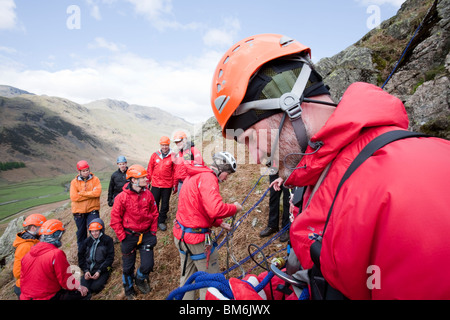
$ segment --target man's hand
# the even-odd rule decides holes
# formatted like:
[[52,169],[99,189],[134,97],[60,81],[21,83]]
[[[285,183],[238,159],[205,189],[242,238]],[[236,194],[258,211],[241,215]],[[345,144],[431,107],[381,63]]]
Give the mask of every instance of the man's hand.
[[280,177],[273,181],[270,185],[270,187],[273,187],[275,191],[280,191],[283,183],[283,179]]
[[78,290],[81,294],[83,297],[87,295],[89,291],[87,287],[83,286],[80,286],[78,289]]
[[231,230],[231,225],[229,223],[223,222],[222,222],[220,226],[221,227],[226,230],[229,231]]

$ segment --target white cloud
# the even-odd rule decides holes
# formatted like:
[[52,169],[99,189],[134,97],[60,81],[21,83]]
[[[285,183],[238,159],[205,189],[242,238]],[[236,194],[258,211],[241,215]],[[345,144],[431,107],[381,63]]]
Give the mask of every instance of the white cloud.
[[14,0],[0,0],[0,30],[3,29],[12,29],[16,26],[17,20],[16,11],[15,13],[16,6]]
[[13,54],[17,53],[17,50],[13,48],[10,47],[0,46],[0,52],[3,52],[9,54]]
[[210,47],[228,47],[232,45],[235,41],[235,37],[237,33],[240,29],[240,23],[238,19],[234,18],[228,18],[224,20],[224,24],[221,28],[217,28],[211,29],[204,34],[203,39],[204,44]]
[[162,30],[168,28],[176,28],[178,24],[174,20],[169,20],[166,16],[172,14],[172,0],[125,0],[134,6],[136,13],[145,16],[157,29]]
[[109,50],[113,52],[118,52],[122,48],[125,46],[117,44],[113,42],[109,42],[105,39],[101,37],[96,37],[94,40],[94,42],[89,44],[88,47],[88,48],[92,49],[99,48],[104,48]]
[[172,12],[172,0],[126,0],[135,6],[135,11],[140,14],[147,16],[150,20],[155,19],[159,19],[161,15],[168,14]]
[[193,30],[197,29],[201,27],[200,23],[193,22],[186,24],[182,24],[177,21],[176,20],[173,14],[172,0],[125,0],[133,5],[136,13],[145,17],[152,25],[154,27],[160,31],[163,31],[168,29],[177,30]]
[[201,56],[180,61],[163,64],[152,59],[144,58],[131,53],[116,53],[108,62],[102,61],[84,61],[81,67],[56,71],[36,70],[25,70],[13,67],[0,66],[0,83],[14,86],[38,94],[63,97],[79,103],[87,103],[99,99],[108,98],[126,101],[131,104],[138,104],[146,106],[155,106],[194,123],[206,120],[213,115],[210,105],[210,94],[211,78],[221,54],[211,51]]

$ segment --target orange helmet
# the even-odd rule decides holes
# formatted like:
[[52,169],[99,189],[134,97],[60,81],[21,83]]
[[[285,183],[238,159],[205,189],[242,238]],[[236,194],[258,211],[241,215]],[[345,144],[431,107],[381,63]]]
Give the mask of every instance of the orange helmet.
[[56,232],[57,231],[65,231],[65,229],[62,222],[56,219],[50,219],[43,223],[39,232],[40,235],[50,235]]
[[87,161],[83,160],[82,160],[77,163],[77,170],[80,171],[86,169],[90,168],[89,167],[89,165]]
[[101,223],[97,222],[92,222],[89,226],[88,230],[91,231],[95,230],[99,230],[103,229],[103,225],[102,227]]
[[166,136],[162,136],[160,139],[160,145],[170,145],[170,138]]
[[31,214],[24,220],[23,225],[24,228],[33,225],[38,227],[42,226],[43,223],[47,221],[46,217],[41,214]]
[[187,138],[187,136],[185,132],[181,131],[176,131],[178,132],[175,132],[173,140],[177,143],[178,142],[182,141],[182,140]]
[[126,173],[126,179],[130,179],[131,177],[136,178],[140,178],[145,177],[147,176],[147,172],[145,168],[143,166],[136,164],[129,167]]
[[292,55],[303,53],[311,55],[311,50],[297,41],[285,36],[274,34],[262,34],[243,39],[228,50],[219,63],[214,73],[211,92],[211,103],[214,114],[218,122],[222,128],[222,132],[225,137],[226,124],[244,99],[250,79],[260,67],[266,63],[275,59]]

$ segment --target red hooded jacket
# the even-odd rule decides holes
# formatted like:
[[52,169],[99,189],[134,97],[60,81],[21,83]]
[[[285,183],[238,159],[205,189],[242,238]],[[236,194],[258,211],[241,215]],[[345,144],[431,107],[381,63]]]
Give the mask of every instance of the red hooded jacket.
[[[192,228],[208,228],[220,226],[223,218],[233,216],[236,212],[236,205],[224,203],[219,191],[219,183],[216,175],[212,170],[205,166],[200,166],[186,165],[186,171],[188,175],[185,180],[179,196],[178,205],[178,210],[175,219],[185,227]],[[194,233],[185,233],[184,237],[184,241],[189,244],[196,244],[204,241],[206,235]],[[182,231],[178,223],[174,221],[173,234],[177,239],[181,239]]]
[[147,188],[143,189],[138,193],[131,189],[130,183],[125,184],[121,193],[116,196],[111,212],[111,217],[110,226],[115,232],[119,240],[122,241],[126,236],[125,229],[129,229],[135,232],[142,233],[150,231],[151,232],[157,232],[157,222],[159,214],[155,200],[151,192]]
[[22,260],[20,280],[21,286],[21,300],[48,300],[53,297],[56,293],[62,289],[71,290],[75,290],[79,287],[79,283],[72,274],[65,253],[52,244],[44,242],[39,242],[30,249],[29,253],[24,256]]
[[[329,224],[324,235],[320,260],[322,273],[330,284],[350,299],[450,299],[450,274],[446,268],[450,263],[450,223],[448,190],[450,178],[450,141],[436,138],[410,138],[388,144],[363,163],[344,184],[336,200]],[[311,140],[325,143],[318,152],[303,157],[297,168],[285,182],[286,186],[309,186],[304,198],[304,209],[289,228],[292,246],[304,269],[311,268],[310,247],[317,235],[321,235],[338,183],[351,162],[372,139],[389,130],[408,129],[408,116],[401,101],[377,87],[366,83],[355,83],[349,87],[335,111],[321,130]],[[307,205],[313,187],[329,163],[330,168],[323,181]],[[306,153],[314,151],[309,146]]]
[[192,146],[190,148],[180,151],[175,155],[174,184],[175,186],[179,181],[183,182],[188,174],[186,170],[186,166],[191,165],[199,165],[204,166],[205,164],[200,152],[196,147]]
[[176,184],[174,180],[174,170],[175,166],[174,161],[174,155],[171,151],[163,158],[162,154],[160,150],[153,153],[149,161],[147,169],[147,177],[152,186],[160,188],[172,188]]

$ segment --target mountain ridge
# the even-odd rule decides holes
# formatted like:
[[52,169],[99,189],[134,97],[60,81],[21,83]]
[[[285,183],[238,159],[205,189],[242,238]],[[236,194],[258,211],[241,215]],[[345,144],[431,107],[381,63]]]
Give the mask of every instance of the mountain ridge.
[[[0,106],[2,114],[0,121],[0,152],[4,161],[14,161],[18,159],[26,163],[26,167],[9,172],[0,172],[0,180],[23,179],[75,172],[75,163],[82,158],[88,160],[96,171],[115,171],[115,161],[118,155],[125,155],[130,161],[146,165],[152,153],[159,148],[159,140],[162,135],[172,136],[175,131],[181,129],[191,132],[194,128],[192,124],[159,108],[134,105],[121,101],[110,99],[99,100],[82,105],[64,98],[32,94],[24,90],[8,86],[0,86]],[[1,96],[7,90],[9,97]]]

